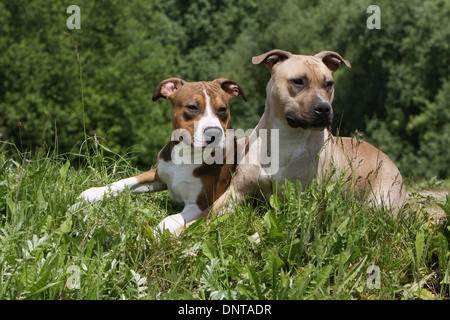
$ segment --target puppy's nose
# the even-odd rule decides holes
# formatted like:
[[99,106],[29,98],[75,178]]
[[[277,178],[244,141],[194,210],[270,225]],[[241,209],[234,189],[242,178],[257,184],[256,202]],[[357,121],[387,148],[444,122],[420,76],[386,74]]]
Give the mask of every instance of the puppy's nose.
[[315,114],[317,116],[321,118],[325,118],[329,116],[331,111],[331,107],[329,103],[323,102],[317,102],[319,103],[315,103],[312,107],[313,111]]
[[208,143],[212,143],[212,142],[220,140],[222,138],[223,132],[221,128],[216,126],[214,127],[207,127],[205,128],[203,136],[205,141]]

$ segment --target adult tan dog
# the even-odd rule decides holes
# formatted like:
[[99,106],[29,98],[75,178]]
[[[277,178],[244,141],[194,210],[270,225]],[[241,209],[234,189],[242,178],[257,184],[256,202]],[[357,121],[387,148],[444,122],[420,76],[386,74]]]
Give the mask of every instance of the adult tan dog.
[[116,196],[127,188],[135,193],[152,192],[168,189],[170,198],[178,202],[184,203],[184,209],[179,213],[167,217],[158,225],[158,229],[167,229],[172,233],[177,235],[184,229],[185,225],[194,219],[213,203],[227,188],[236,164],[236,142],[230,124],[230,100],[240,95],[246,100],[244,93],[240,85],[232,80],[221,78],[211,81],[187,82],[179,78],[170,78],[159,83],[154,92],[153,101],[163,97],[169,99],[173,105],[173,115],[172,119],[174,131],[170,140],[161,150],[158,155],[157,168],[148,171],[134,177],[123,179],[106,186],[90,188],[81,193],[80,198],[89,202],[98,201],[111,196]]
[[[241,145],[245,143],[244,154],[238,164],[235,175],[229,188],[212,206],[212,211],[218,214],[231,213],[235,205],[243,200],[246,195],[261,195],[269,198],[275,188],[281,191],[286,180],[301,182],[302,186],[306,186],[312,179],[317,178],[321,181],[324,177],[336,179],[343,173],[347,178],[346,189],[358,197],[367,199],[377,206],[385,206],[396,210],[404,204],[406,196],[402,177],[398,169],[388,156],[368,143],[346,137],[335,137],[326,129],[331,125],[333,118],[332,102],[334,95],[334,81],[332,75],[341,65],[352,66],[336,52],[324,51],[313,56],[296,55],[286,51],[276,49],[252,58],[253,64],[265,64],[271,71],[271,77],[266,88],[267,95],[264,114],[248,139],[238,141]],[[197,218],[208,215],[207,211]],[[273,131],[278,134],[266,134]]]

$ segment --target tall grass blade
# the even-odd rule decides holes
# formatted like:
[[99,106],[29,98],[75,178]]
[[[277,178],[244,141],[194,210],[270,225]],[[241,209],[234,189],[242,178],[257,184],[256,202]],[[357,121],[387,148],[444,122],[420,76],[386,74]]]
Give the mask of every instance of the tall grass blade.
[[261,291],[261,282],[255,270],[252,266],[248,265],[247,266],[247,270],[249,274],[251,280],[255,288],[256,293],[259,300],[263,300],[265,299]]

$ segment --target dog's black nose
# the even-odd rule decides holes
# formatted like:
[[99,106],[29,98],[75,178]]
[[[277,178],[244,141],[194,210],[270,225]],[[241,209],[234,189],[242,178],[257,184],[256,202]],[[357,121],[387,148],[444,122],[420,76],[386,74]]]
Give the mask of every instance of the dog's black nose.
[[206,127],[204,130],[204,135],[203,133],[204,140],[208,143],[212,143],[212,142],[220,140],[222,138],[223,132],[221,128],[216,126],[217,127]]
[[315,115],[321,118],[325,118],[329,116],[331,111],[331,107],[329,103],[325,102],[318,102],[313,105],[312,108]]

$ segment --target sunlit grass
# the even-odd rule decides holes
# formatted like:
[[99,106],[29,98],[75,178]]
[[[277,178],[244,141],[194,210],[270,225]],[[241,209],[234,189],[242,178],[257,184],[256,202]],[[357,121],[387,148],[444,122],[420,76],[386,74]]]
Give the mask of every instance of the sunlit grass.
[[[156,239],[152,230],[167,215],[176,213],[182,208],[170,200],[166,192],[136,195],[127,191],[119,197],[96,203],[73,205],[79,202],[78,195],[89,187],[103,185],[137,173],[125,159],[106,150],[97,142],[97,149],[91,148],[89,165],[75,161],[71,155],[57,156],[39,152],[32,155],[19,153],[10,145],[0,145],[0,299],[283,299],[436,299],[449,298],[449,232],[445,217],[449,212],[449,198],[433,201],[441,209],[443,218],[436,223],[426,212],[426,204],[418,197],[413,197],[406,208],[394,217],[386,210],[374,210],[367,203],[344,197],[338,182],[321,187],[315,184],[299,192],[292,183],[286,188],[284,198],[273,197],[268,201],[249,199],[235,210],[233,215],[214,219],[209,223],[204,219],[197,222],[178,238],[164,233]],[[260,232],[262,243],[256,243],[250,236],[256,232]]]

